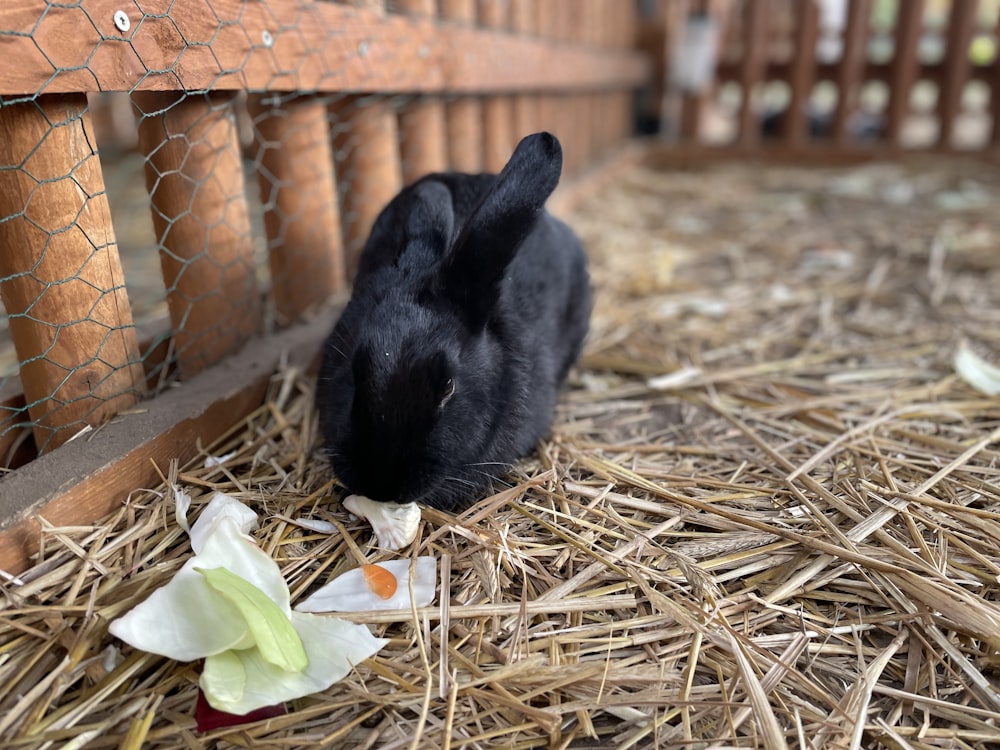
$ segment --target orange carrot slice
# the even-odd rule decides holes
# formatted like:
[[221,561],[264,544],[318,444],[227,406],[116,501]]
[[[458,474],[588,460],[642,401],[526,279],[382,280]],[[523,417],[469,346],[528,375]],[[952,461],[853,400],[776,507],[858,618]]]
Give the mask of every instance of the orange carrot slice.
[[394,575],[387,569],[378,565],[372,564],[366,564],[361,566],[362,572],[366,583],[373,593],[384,600],[391,598],[395,593],[397,589],[397,581]]

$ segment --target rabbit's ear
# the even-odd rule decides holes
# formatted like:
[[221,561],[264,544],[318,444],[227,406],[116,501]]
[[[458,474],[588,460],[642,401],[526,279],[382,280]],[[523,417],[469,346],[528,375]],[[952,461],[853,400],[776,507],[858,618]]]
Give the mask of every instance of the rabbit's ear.
[[435,248],[447,248],[451,238],[454,220],[451,193],[443,183],[432,180],[428,180],[415,185],[413,200],[406,222],[406,233],[408,241],[422,241]]
[[[440,257],[449,245],[454,222],[451,194],[445,185],[433,180],[426,180],[416,184],[396,197],[377,217],[361,259],[361,270],[372,270],[389,265],[397,265],[412,242],[433,250],[436,257]],[[428,262],[419,251],[412,260],[416,264]]]
[[544,203],[558,184],[562,165],[562,151],[558,140],[551,134],[543,132],[528,136],[521,141],[489,191],[473,211],[460,233],[442,268],[444,292],[457,304],[473,329],[484,327],[496,304],[505,271],[525,239],[533,229],[544,208]]

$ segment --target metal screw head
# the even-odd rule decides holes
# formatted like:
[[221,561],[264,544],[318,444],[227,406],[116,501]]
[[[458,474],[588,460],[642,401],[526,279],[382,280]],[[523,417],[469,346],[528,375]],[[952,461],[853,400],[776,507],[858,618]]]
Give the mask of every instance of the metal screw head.
[[369,43],[366,41],[361,41],[358,46],[358,53],[360,57],[365,57],[368,55],[369,47]]
[[263,45],[268,48],[272,48],[274,41],[273,36],[270,31],[264,29],[261,36]]
[[114,14],[114,23],[117,29],[122,32],[128,32],[131,26],[130,18],[124,10],[117,10]]

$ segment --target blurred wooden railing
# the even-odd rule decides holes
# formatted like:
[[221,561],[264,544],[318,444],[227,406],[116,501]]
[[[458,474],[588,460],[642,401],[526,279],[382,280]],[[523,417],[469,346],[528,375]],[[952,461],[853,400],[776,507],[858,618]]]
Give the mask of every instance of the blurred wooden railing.
[[[1000,144],[1000,12],[994,0],[903,0],[894,4],[871,0],[661,0],[650,5],[654,11],[643,22],[640,38],[665,67],[660,90],[651,99],[649,116],[659,120],[661,131],[680,147],[714,146],[724,154],[801,153],[887,155],[906,149],[949,151],[995,150]],[[683,69],[689,61],[674,55],[702,26],[710,25],[715,43],[711,78],[698,88],[685,87]],[[763,93],[778,83],[787,93],[777,110]],[[961,119],[972,117],[983,123],[970,138],[958,132]],[[872,104],[861,95],[873,85],[884,87],[883,102]],[[913,103],[915,88],[929,84],[931,105]],[[965,94],[971,83],[989,93],[972,103]],[[935,48],[944,52],[939,56],[927,52]],[[915,122],[927,125],[922,130],[912,127]]]

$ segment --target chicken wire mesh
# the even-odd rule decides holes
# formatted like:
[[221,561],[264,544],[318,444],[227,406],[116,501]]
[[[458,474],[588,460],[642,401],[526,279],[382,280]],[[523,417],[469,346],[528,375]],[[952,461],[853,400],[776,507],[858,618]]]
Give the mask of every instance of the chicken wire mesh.
[[[250,337],[294,321],[347,287],[355,258],[378,211],[404,184],[429,171],[453,168],[468,171],[497,170],[527,129],[562,130],[570,168],[626,132],[625,100],[604,82],[589,92],[550,89],[548,97],[515,94],[510,80],[498,84],[506,95],[484,96],[481,85],[493,75],[524,76],[538,60],[510,64],[503,51],[476,48],[482,38],[458,33],[495,27],[510,37],[574,41],[580,49],[627,47],[630,31],[620,23],[602,24],[616,9],[605,0],[558,4],[501,0],[304,3],[281,0],[247,5],[198,1],[112,3],[95,0],[0,11],[0,46],[15,62],[0,94],[0,381],[0,467],[15,467],[182,378],[190,377],[241,347]],[[564,54],[562,68],[580,80],[589,75]],[[405,25],[416,15],[428,22],[422,26]]]

